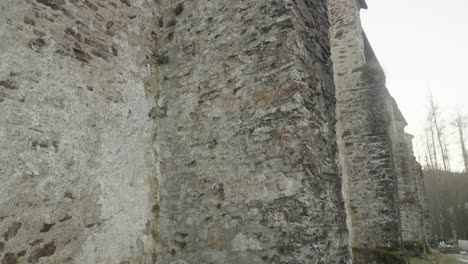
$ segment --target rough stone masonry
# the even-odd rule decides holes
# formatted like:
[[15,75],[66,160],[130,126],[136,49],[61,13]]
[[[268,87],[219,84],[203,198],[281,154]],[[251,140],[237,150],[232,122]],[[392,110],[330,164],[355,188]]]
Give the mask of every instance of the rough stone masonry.
[[[381,73],[366,66],[364,38],[358,17],[359,7],[354,0],[286,0],[215,1],[203,0],[180,1],[158,0],[1,0],[0,9],[0,263],[118,263],[198,264],[261,263],[351,263],[351,247],[359,240],[362,247],[372,247],[400,240],[402,234],[400,214],[408,219],[408,228],[413,228],[415,219],[425,221],[418,215],[406,216],[401,212],[396,157],[408,166],[404,174],[421,184],[409,140],[401,131],[393,133],[391,107],[379,108],[381,102],[388,104],[390,96],[380,81]],[[378,223],[368,223],[367,230],[355,219],[363,219],[364,213],[375,216]],[[359,163],[374,174],[364,174],[348,165],[350,161]],[[344,122],[366,120],[365,125],[345,129]],[[350,79],[365,91],[344,90]],[[410,191],[417,201],[421,200],[421,188]],[[392,155],[397,149],[406,155]]]
[[362,6],[355,1],[343,0],[334,0],[329,3],[332,24],[331,37],[335,75],[337,106],[337,140],[340,151],[340,161],[346,183],[348,211],[351,224],[350,228],[352,236],[351,243],[354,248],[368,248],[387,247],[398,244],[401,239],[396,174],[394,170],[392,144],[389,133],[391,121],[390,112],[385,103],[387,92],[385,85],[385,77],[380,70],[367,42],[360,22],[359,13]]
[[1,0],[0,5],[0,247],[0,263],[121,263],[151,260],[154,249],[154,241],[151,235],[153,181],[157,172],[154,146],[155,124],[149,114],[155,105],[151,81],[155,73],[154,15],[156,8],[152,1],[129,1]]
[[392,250],[400,248],[407,242],[427,243],[425,203],[423,191],[423,177],[421,169],[414,156],[411,137],[403,131],[407,124],[394,99],[388,91],[385,81],[385,74],[362,28],[360,17],[360,10],[367,7],[365,1],[343,0],[330,0],[330,19],[332,25],[330,35],[333,58],[337,104],[337,139],[340,156],[340,164],[343,170],[344,192],[347,206],[350,241],[355,259],[362,253],[374,249],[386,248]]
[[215,1],[200,0],[175,3],[171,1],[161,1],[160,57],[166,58],[160,67],[159,108],[164,110],[158,122],[157,154],[159,162],[159,230],[158,263],[346,263],[349,258],[345,208],[341,192],[341,179],[338,170],[334,125],[334,87],[328,35],[328,19],[326,1],[285,1],[281,0],[235,1]]

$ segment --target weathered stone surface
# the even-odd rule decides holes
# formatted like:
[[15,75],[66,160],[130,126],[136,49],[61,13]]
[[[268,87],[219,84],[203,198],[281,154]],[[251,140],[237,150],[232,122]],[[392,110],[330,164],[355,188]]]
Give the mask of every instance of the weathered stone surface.
[[132,1],[130,6],[115,0],[90,1],[78,0],[1,0],[0,5],[0,224],[1,263],[120,263],[124,261],[150,263],[153,249],[153,240],[149,231],[151,216],[151,179],[155,177],[155,160],[152,146],[154,125],[148,114],[155,103],[152,89],[145,88],[145,80],[154,74],[150,66],[155,44],[151,33],[154,27],[154,2],[140,0]]
[[385,76],[370,46],[362,29],[359,14],[361,6],[355,0],[331,0],[330,4],[331,24],[331,39],[336,89],[337,105],[337,140],[340,152],[340,162],[343,170],[344,180],[347,186],[345,190],[352,238],[351,242],[353,247],[360,248],[374,248],[399,245],[401,239],[397,189],[397,184],[391,138],[392,110],[387,104],[388,92],[385,86]]
[[431,221],[429,212],[427,206],[427,201],[425,191],[425,182],[422,167],[414,158],[412,169],[416,178],[417,183],[418,187],[418,193],[419,201],[421,205],[422,209],[422,214],[421,216],[422,220],[423,236],[425,242],[429,241],[433,238]]
[[420,231],[422,207],[419,203],[418,190],[418,186],[416,180],[416,176],[412,169],[413,163],[413,156],[410,152],[410,146],[412,150],[412,145],[408,145],[407,137],[404,129],[407,124],[400,112],[393,98],[389,96],[388,100],[388,105],[393,108],[392,126],[391,137],[393,143],[393,147],[395,171],[397,175],[398,185],[399,204],[402,233],[403,240],[408,241],[420,241],[421,235]]
[[[413,136],[405,132],[405,128],[407,123],[399,109],[394,98],[389,95],[386,103],[393,109],[391,137],[393,147],[395,171],[397,175],[398,186],[399,204],[402,238],[404,241],[404,245],[425,245],[427,242],[427,228],[426,207],[424,193],[424,183],[422,170],[414,155],[412,140]],[[408,249],[410,254],[421,254],[425,252],[424,246],[422,250],[418,248],[417,250]]]
[[385,86],[385,75],[362,29],[359,14],[361,8],[367,8],[364,1],[344,0],[334,0],[330,2],[331,25],[331,38],[337,96],[337,131],[341,165],[343,169],[345,188],[345,194],[349,216],[348,223],[351,234],[351,244],[359,254],[355,254],[356,262],[366,252],[376,248],[401,246],[401,240],[412,241],[422,245],[427,241],[427,224],[422,173],[421,169],[414,156],[412,142],[412,136],[405,133],[404,129],[407,124],[395,101]]
[[[398,184],[399,203],[400,213],[400,218],[402,229],[402,237],[404,241],[426,241],[423,220],[424,211],[421,202],[420,203],[418,177],[421,177],[418,172],[417,165],[418,165],[414,157],[410,135],[405,133],[404,128],[407,125],[405,120],[401,118],[397,105],[393,102],[394,108],[394,112],[397,112],[394,119],[392,139],[394,146],[395,170],[397,174]],[[393,97],[389,101],[394,102]]]
[[[359,247],[358,253],[399,243],[401,235],[400,220],[409,232],[405,238],[417,238],[417,223],[425,224],[417,212],[423,211],[422,176],[419,165],[415,162],[410,140],[394,112],[396,108],[385,86],[385,77],[362,31],[358,9],[366,7],[365,1],[343,0],[290,1],[274,0],[228,1],[193,0],[189,1],[149,0],[5,0],[0,3],[0,237],[0,263],[147,263],[170,264],[228,263],[350,263],[350,246]],[[335,134],[335,104],[337,100],[338,127]],[[343,173],[343,178],[338,165],[338,146]],[[331,56],[330,38],[333,46],[334,77]],[[348,236],[346,207],[352,237]],[[410,196],[414,201],[404,204],[403,200]],[[363,254],[364,258],[374,258],[374,254]]]
[[212,1],[202,0],[173,2],[162,0],[160,56],[166,58],[160,66],[160,107],[167,109],[165,117],[158,120],[158,144],[160,198],[159,215],[159,246],[158,263],[348,263],[349,254],[340,176],[337,167],[334,126],[334,91],[328,39],[328,22],[326,1]]
[[405,137],[408,154],[410,167],[410,171],[412,175],[413,183],[417,192],[417,196],[416,201],[418,204],[419,214],[415,217],[419,223],[415,232],[416,234],[416,240],[427,243],[430,237],[430,232],[427,231],[430,230],[430,222],[428,216],[425,194],[424,187],[424,178],[422,168],[420,164],[417,161],[414,155],[413,144],[412,143],[413,136],[405,133],[404,139]]

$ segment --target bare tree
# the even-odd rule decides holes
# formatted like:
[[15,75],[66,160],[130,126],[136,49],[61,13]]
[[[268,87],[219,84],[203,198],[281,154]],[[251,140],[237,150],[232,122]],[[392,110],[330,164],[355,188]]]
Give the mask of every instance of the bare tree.
[[[436,154],[431,151],[431,148],[429,140],[429,129],[427,128],[425,129],[426,139],[425,139],[427,151],[426,154],[426,162],[428,167],[433,170],[437,169],[437,158]],[[430,162],[429,164],[428,162],[428,157]],[[435,158],[435,163],[434,161]],[[434,156],[434,160],[433,158]]]
[[441,126],[440,119],[440,114],[439,107],[435,101],[431,92],[430,97],[430,114],[429,112],[430,119],[431,131],[433,139],[433,145],[434,143],[434,130],[437,137],[444,169],[444,171],[449,171],[449,159],[447,151],[446,143],[444,143],[444,137],[445,139],[444,130],[444,126]]
[[447,171],[451,171],[450,158],[448,146],[448,142],[447,140],[446,133],[442,133],[444,146],[443,145],[444,153],[444,158],[446,162],[447,170]]
[[439,168],[437,154],[435,139],[435,134],[433,125],[431,115],[429,115],[429,127],[431,135],[432,144],[431,144],[433,152],[434,162],[434,166],[435,170],[439,170]]
[[468,117],[463,114],[460,108],[457,112],[455,120],[453,123],[454,127],[458,130],[459,137],[459,141],[462,153],[463,160],[464,162],[465,172],[468,172],[468,157],[466,148],[464,135],[464,131],[468,122]]

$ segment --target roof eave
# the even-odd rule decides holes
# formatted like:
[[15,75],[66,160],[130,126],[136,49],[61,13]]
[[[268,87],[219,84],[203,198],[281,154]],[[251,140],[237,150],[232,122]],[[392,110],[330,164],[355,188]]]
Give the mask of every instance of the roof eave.
[[368,9],[368,8],[367,4],[365,0],[358,0],[359,5],[361,9]]

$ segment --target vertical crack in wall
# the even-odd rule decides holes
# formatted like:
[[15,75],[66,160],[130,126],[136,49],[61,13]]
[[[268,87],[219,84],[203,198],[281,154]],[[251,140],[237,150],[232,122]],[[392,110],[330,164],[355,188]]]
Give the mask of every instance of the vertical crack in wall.
[[151,190],[149,199],[150,201],[151,209],[150,230],[152,238],[151,257],[152,263],[156,263],[158,259],[158,253],[160,242],[159,228],[160,210],[160,185],[159,180],[161,176],[160,165],[160,145],[161,143],[158,136],[160,123],[160,119],[165,116],[164,108],[160,96],[160,92],[161,84],[159,64],[160,60],[160,40],[161,42],[160,21],[162,20],[161,7],[161,1],[155,1],[154,21],[153,28],[151,32],[152,36],[153,52],[150,66],[152,74],[145,80],[145,84],[147,96],[152,98],[155,103],[148,116],[153,119],[153,128],[151,140],[151,144],[153,152],[151,153],[152,159],[150,160],[154,163],[153,172],[150,181]]

